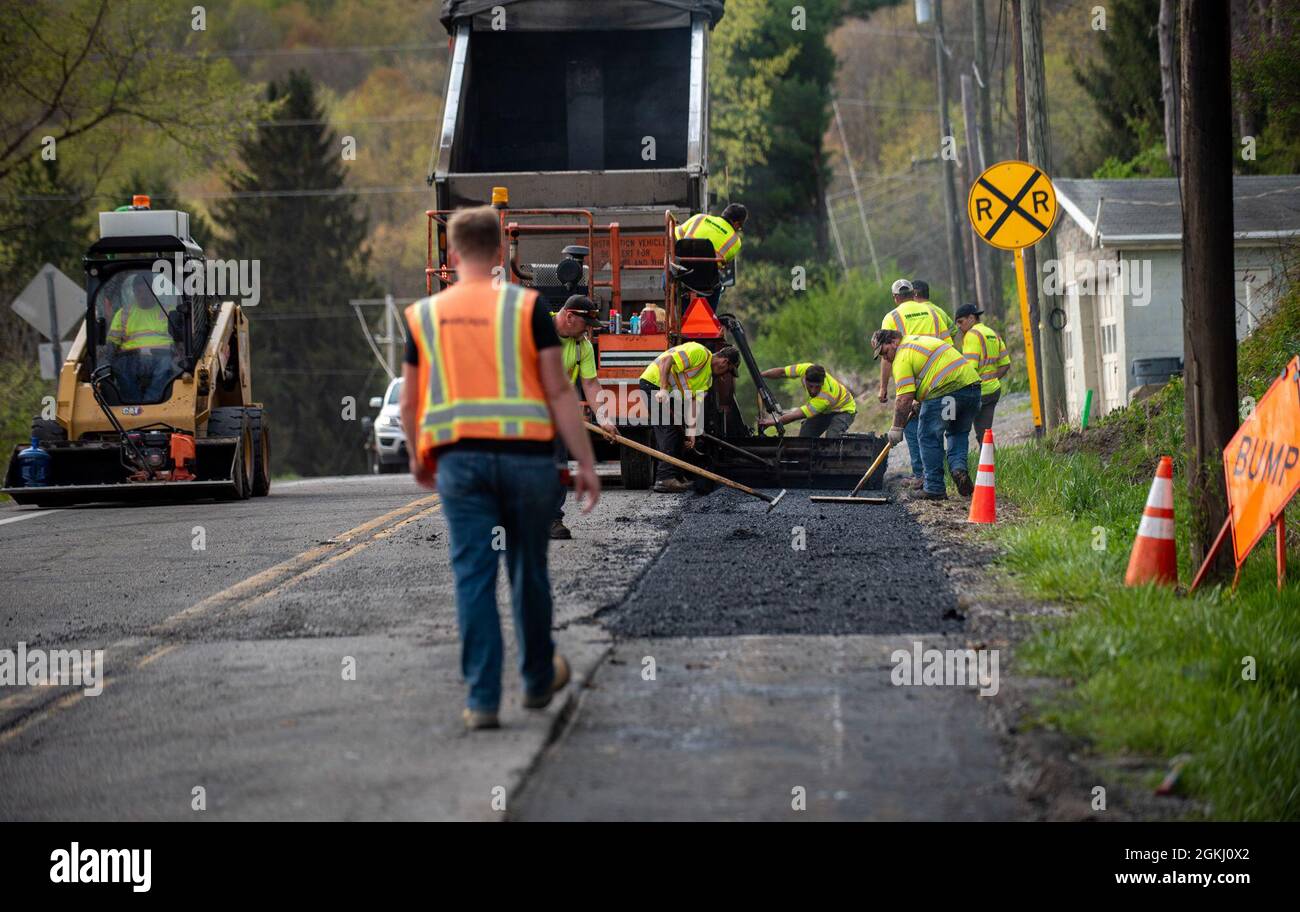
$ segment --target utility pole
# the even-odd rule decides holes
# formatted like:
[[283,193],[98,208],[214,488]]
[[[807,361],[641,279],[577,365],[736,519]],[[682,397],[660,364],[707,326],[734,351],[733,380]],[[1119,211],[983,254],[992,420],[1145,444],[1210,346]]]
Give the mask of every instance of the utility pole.
[[[877,283],[881,283],[882,279],[856,173],[837,101],[832,99],[833,111],[841,142],[841,146],[856,199],[860,219],[865,236]],[[837,231],[835,237],[837,246],[841,245]],[[840,259],[844,260],[842,247],[840,247]],[[830,214],[829,201],[827,201],[828,215]]]
[[[1221,0],[1182,0],[1179,12],[1181,93],[1180,146],[1183,235],[1182,267],[1185,392],[1186,470],[1190,504],[1190,547],[1193,564],[1200,564],[1227,516],[1225,483],[1222,468],[1222,451],[1238,428],[1236,314],[1222,303],[1233,299],[1234,285],[1232,170],[1233,157],[1228,138],[1232,135],[1229,6]],[[1224,548],[1211,573],[1222,579],[1231,563]]]
[[[1010,29],[1012,41],[1012,57],[1015,76],[1016,158],[1022,161],[1028,161],[1025,101],[1025,86],[1024,59],[1021,26],[1021,0],[1010,0]],[[1033,339],[1035,352],[1041,352],[1042,342],[1038,330],[1039,310],[1036,283],[1027,280],[1025,284],[1030,318],[1029,332]],[[1037,260],[1034,247],[1028,247],[1022,251],[1026,276],[1037,276]],[[1042,389],[1041,357],[1035,359],[1038,387]]]
[[[1022,0],[1020,25],[1023,50],[1027,149],[1029,162],[1051,176],[1051,162],[1042,39],[1041,0]],[[1038,327],[1041,359],[1043,416],[1044,429],[1049,432],[1067,419],[1062,334],[1065,313],[1050,296],[1044,294],[1039,310]],[[1041,294],[1042,289],[1039,265],[1056,262],[1055,241],[1049,232],[1036,246],[1038,254],[1032,276]]]
[[[990,99],[985,8],[984,0],[973,0],[972,4],[975,72],[978,113],[979,167],[977,174],[989,165],[998,160],[993,144],[992,115]],[[991,315],[1000,316],[1004,313],[1003,304],[1001,259],[998,251],[982,243],[975,246],[983,253],[986,277],[987,305]]]
[[[972,185],[984,169],[977,133],[973,80],[970,75],[962,74],[960,78],[961,96],[967,153],[967,172]],[[989,310],[989,297],[987,289],[988,267],[988,258],[985,251],[993,249],[988,245],[981,243],[974,238],[974,230],[972,225],[967,232],[971,237],[975,292],[977,305],[981,310]]]
[[934,0],[935,45],[940,135],[940,159],[943,187],[951,301],[953,307],[960,305],[967,293],[967,288],[961,239],[956,218],[956,200],[954,170],[954,160],[944,153],[951,137],[955,151],[955,138],[952,134],[947,108],[948,104],[946,81],[946,55],[943,35],[942,0]]
[[1179,172],[1178,152],[1179,138],[1179,78],[1178,65],[1175,57],[1176,5],[1176,0],[1161,0],[1158,21],[1158,40],[1164,114],[1164,135],[1167,157],[1175,174]]

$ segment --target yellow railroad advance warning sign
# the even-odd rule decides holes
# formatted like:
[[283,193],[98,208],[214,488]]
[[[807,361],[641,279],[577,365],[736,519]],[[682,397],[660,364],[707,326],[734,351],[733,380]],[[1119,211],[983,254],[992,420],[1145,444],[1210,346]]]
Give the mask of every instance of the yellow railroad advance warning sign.
[[1052,182],[1045,173],[1028,163],[1013,160],[996,163],[984,171],[971,187],[968,197],[968,217],[977,234],[986,242],[1001,249],[1016,250],[1033,245],[1049,232],[1057,216],[1058,204]]

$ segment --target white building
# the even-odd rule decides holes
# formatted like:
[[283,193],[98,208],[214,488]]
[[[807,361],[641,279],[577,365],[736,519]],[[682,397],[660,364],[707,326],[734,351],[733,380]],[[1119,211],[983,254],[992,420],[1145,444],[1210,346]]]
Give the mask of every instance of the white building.
[[[1055,277],[1065,313],[1063,336],[1069,418],[1080,419],[1088,389],[1093,391],[1092,417],[1098,417],[1130,402],[1139,388],[1149,383],[1161,383],[1182,370],[1184,355],[1182,297],[1182,223],[1177,184],[1174,179],[1088,180],[1061,179],[1053,183],[1063,213],[1055,230],[1058,259]],[[1276,301],[1285,283],[1285,264],[1300,251],[1300,175],[1235,177],[1233,182],[1236,285],[1235,299],[1222,305],[1235,309],[1238,339],[1251,332]],[[1044,271],[1044,284],[1055,281],[1052,271]]]

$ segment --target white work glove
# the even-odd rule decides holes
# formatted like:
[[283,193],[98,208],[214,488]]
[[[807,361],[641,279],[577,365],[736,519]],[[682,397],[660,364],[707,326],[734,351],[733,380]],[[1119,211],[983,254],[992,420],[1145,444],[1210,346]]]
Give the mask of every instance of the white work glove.
[[895,446],[902,442],[904,435],[904,430],[902,427],[894,426],[888,431],[887,438],[891,446]]

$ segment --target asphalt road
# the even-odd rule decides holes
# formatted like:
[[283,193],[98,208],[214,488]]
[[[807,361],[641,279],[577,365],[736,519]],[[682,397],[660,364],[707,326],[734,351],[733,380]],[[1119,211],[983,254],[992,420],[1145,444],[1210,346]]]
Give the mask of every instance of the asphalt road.
[[[269,497],[237,503],[78,508],[44,512],[0,506],[0,647],[104,649],[106,686],[94,697],[74,687],[0,687],[0,819],[786,819],[793,787],[807,791],[805,817],[991,819],[1022,814],[1004,787],[997,744],[970,689],[891,687],[888,655],[915,642],[955,642],[961,631],[945,579],[928,559],[908,572],[908,558],[924,551],[921,529],[898,507],[818,507],[792,491],[770,515],[763,504],[722,490],[702,499],[609,489],[594,515],[569,518],[576,539],[552,544],[557,640],[578,671],[574,687],[544,713],[522,711],[513,657],[508,655],[501,732],[465,733],[458,718],[463,699],[445,525],[436,499],[402,475],[280,482]],[[658,671],[647,681],[646,657]]]

